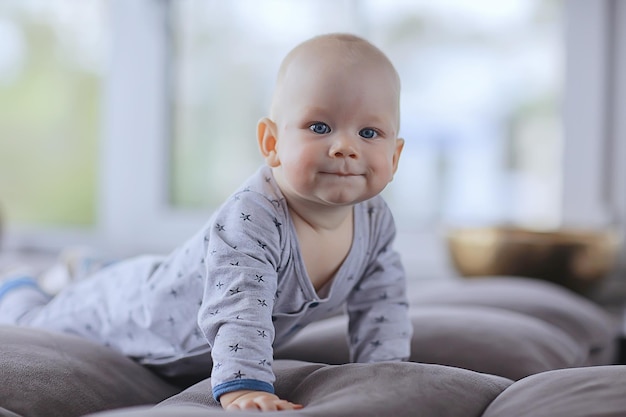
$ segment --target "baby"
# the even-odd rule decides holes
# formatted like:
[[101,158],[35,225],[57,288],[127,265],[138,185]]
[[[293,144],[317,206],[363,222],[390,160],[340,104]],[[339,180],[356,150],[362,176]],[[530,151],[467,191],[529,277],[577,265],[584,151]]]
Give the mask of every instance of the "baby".
[[195,235],[166,257],[145,256],[115,263],[72,285],[51,299],[26,277],[7,276],[0,285],[0,322],[49,329],[79,335],[119,351],[166,377],[194,376],[202,379],[211,376],[213,395],[225,409],[291,410],[302,406],[274,396],[273,351],[308,324],[346,310],[349,316],[349,346],[354,363],[408,360],[412,328],[407,312],[405,275],[398,254],[391,248],[396,233],[391,213],[379,194],[393,178],[404,143],[398,136],[400,80],[392,64],[382,52],[364,39],[348,34],[328,34],[305,41],[290,52],[280,67],[269,117],[259,121],[257,131],[258,145],[266,163],[233,194]]

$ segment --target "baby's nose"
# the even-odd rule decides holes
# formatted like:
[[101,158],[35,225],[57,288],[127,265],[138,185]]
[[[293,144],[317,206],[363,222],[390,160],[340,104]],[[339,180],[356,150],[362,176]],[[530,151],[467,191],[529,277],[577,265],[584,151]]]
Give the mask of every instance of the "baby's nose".
[[333,142],[330,148],[329,153],[331,157],[340,158],[358,158],[358,152],[355,140],[347,135],[338,135]]

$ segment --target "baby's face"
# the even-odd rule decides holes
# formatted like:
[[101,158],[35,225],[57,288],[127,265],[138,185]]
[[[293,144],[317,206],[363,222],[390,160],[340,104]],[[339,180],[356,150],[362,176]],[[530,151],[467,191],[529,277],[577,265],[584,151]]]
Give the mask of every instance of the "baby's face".
[[296,59],[290,66],[283,79],[275,102],[273,116],[276,127],[278,166],[274,167],[275,176],[287,197],[302,199],[313,203],[333,206],[350,205],[370,198],[380,193],[391,180],[396,169],[403,142],[397,138],[399,125],[399,86],[395,72],[385,64],[374,60],[370,63],[344,62],[338,63],[322,55],[312,54],[306,57]]

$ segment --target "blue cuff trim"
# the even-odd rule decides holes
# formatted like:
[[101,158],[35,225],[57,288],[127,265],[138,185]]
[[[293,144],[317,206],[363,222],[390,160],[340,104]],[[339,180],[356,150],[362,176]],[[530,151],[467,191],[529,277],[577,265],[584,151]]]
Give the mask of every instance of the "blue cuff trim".
[[219,402],[219,398],[220,396],[229,392],[240,390],[248,390],[261,391],[268,392],[274,394],[274,389],[273,385],[263,381],[251,379],[238,379],[223,383],[218,385],[213,388],[213,395],[215,400]]
[[34,287],[40,291],[42,291],[34,278],[24,276],[19,278],[11,279],[1,284],[0,285],[0,300],[4,296],[9,292],[13,290],[21,287],[28,286]]

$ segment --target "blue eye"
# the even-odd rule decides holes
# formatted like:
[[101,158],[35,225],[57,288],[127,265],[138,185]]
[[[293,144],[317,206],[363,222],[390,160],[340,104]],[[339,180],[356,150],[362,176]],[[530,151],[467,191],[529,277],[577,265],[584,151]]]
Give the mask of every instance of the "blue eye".
[[359,135],[364,138],[366,139],[370,139],[374,138],[379,135],[378,134],[374,129],[369,128],[365,128],[360,131],[359,130]]
[[327,124],[320,122],[316,122],[309,126],[310,130],[317,134],[326,134],[330,133],[331,129],[330,128]]

